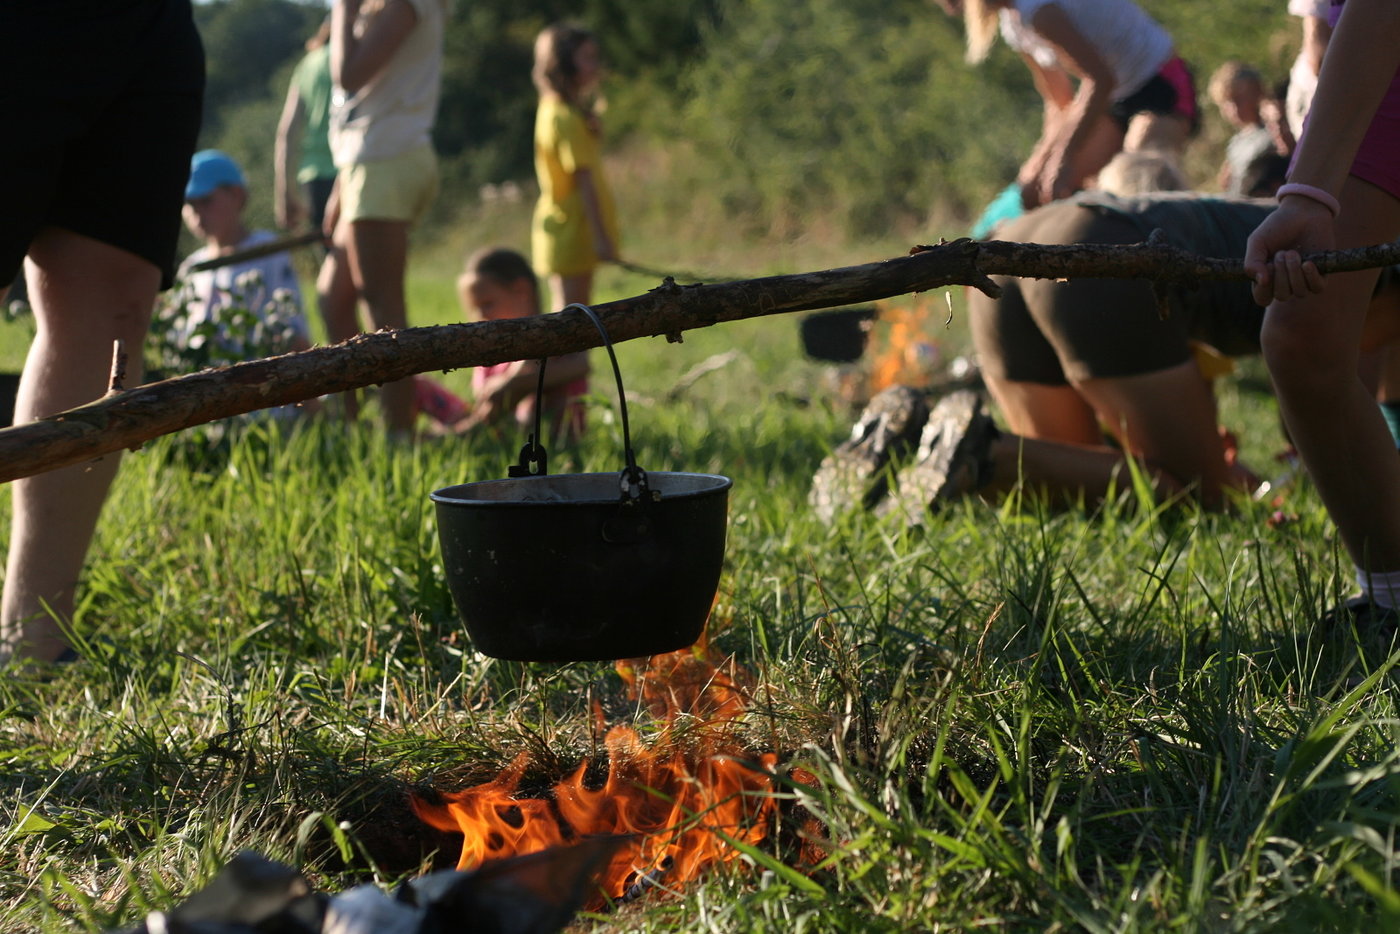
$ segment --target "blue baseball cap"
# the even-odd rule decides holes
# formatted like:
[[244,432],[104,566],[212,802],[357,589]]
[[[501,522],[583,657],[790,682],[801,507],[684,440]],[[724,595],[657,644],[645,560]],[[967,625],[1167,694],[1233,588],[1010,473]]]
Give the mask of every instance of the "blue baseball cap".
[[184,196],[186,201],[205,197],[223,185],[235,185],[246,188],[245,176],[236,162],[224,152],[212,149],[207,149],[195,153],[192,158],[190,176],[186,186]]

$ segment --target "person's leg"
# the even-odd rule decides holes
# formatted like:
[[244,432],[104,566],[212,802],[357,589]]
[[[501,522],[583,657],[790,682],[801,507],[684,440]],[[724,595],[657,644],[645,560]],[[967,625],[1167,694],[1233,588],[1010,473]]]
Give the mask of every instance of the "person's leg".
[[[1127,458],[1122,451],[1102,445],[1092,446],[1069,444],[1005,434],[992,441],[989,460],[992,465],[992,473],[978,490],[979,495],[989,497],[1008,492],[1017,487],[1037,492],[1061,506],[1096,505],[1128,484]],[[1159,502],[1180,494],[1183,486],[1164,471],[1140,461],[1139,468],[1149,479]]]
[[549,278],[551,291],[556,305],[548,311],[558,311],[572,303],[589,304],[591,297],[592,271],[569,275],[552,274]]
[[[1077,388],[1013,382],[992,378],[986,382],[1006,421],[1010,432],[994,440],[990,450],[993,473],[980,491],[984,496],[1006,492],[1018,485],[1050,495],[1063,504],[1099,502],[1125,482],[1126,454],[1104,444],[1099,415]],[[1182,488],[1181,481],[1150,461],[1139,466],[1149,476],[1161,499],[1178,494]],[[1121,414],[1119,406],[1112,411]]]
[[1143,112],[1133,116],[1123,140],[1122,150],[1128,152],[1139,152],[1153,150],[1167,153],[1179,159],[1182,155],[1190,138],[1191,126],[1187,119],[1179,115]]
[[1193,360],[1174,367],[1130,377],[1085,380],[1074,384],[1077,391],[1092,405],[1100,422],[1117,437],[1124,450],[1172,478],[1179,485],[1197,484],[1197,496],[1206,508],[1220,508],[1223,490],[1231,484],[1232,475],[1226,462],[1223,443],[1218,428],[1215,402],[1209,386]]
[[[1363,323],[1377,270],[1328,275],[1325,290],[1319,294],[1269,306],[1262,335],[1263,349],[1290,435],[1355,564],[1372,572],[1400,571],[1400,469],[1393,442],[1376,405],[1358,377],[1358,351]],[[1347,178],[1340,200],[1343,208],[1336,224],[1337,249],[1391,241],[1400,229],[1400,200],[1355,177]]]
[[[334,344],[348,339],[359,333],[358,310],[358,293],[351,275],[346,248],[338,243],[333,243],[326,253],[319,270],[316,285],[318,307],[326,329],[328,342]],[[341,393],[337,398],[343,417],[352,422],[358,417],[359,407],[358,393],[352,390]]]
[[[405,221],[364,219],[351,222],[348,240],[348,257],[354,284],[365,304],[373,329],[399,329],[407,326],[405,287],[409,223]],[[383,384],[380,397],[386,429],[391,437],[405,438],[411,436],[414,416],[412,379]]]
[[1124,149],[1124,132],[1117,122],[1109,116],[1103,116],[1095,126],[1090,136],[1077,154],[1073,164],[1073,189],[1077,190],[1082,189],[1087,181],[1097,176],[1100,170],[1119,152]]
[[1070,386],[1011,381],[984,373],[984,380],[1011,433],[1024,437],[1080,445],[1097,445],[1102,443],[1102,434],[1094,411],[1079,393]]
[[[26,361],[16,402],[15,423],[19,424],[98,399],[106,392],[115,339],[126,343],[128,382],[139,383],[142,373],[142,347],[160,280],[159,269],[132,254],[61,229],[47,228],[31,244],[27,274],[37,331]],[[114,453],[93,462],[14,481],[12,485],[14,507],[3,599],[0,603],[0,662],[8,656],[52,660],[68,648],[60,627],[71,620],[76,585],[106,495],[120,459]]]

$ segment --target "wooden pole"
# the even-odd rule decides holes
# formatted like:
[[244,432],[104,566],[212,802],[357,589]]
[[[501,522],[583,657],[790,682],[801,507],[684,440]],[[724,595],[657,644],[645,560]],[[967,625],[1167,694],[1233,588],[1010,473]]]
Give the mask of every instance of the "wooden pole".
[[[183,376],[127,390],[115,389],[100,400],[33,422],[0,430],[0,483],[136,447],[156,437],[215,420],[334,393],[402,379],[417,373],[555,356],[601,346],[601,337],[585,315],[577,310],[513,320],[403,329],[358,336],[342,343]],[[914,248],[909,255],[863,265],[707,285],[679,286],[670,280],[643,295],[593,306],[615,343],[658,334],[679,342],[684,331],[728,321],[862,303],[960,284],[996,293],[991,274],[1035,278],[1145,278],[1162,287],[1189,287],[1202,281],[1245,280],[1241,260],[1203,258],[1164,243],[1155,235],[1142,245],[1044,245],[963,240]],[[1324,273],[1400,263],[1399,242],[1313,256]]]

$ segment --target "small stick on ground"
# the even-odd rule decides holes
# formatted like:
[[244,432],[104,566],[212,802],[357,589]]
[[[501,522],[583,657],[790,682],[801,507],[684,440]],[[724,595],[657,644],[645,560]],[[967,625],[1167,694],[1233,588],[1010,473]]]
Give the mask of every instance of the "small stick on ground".
[[729,350],[709,357],[694,366],[679,378],[668,392],[666,397],[668,401],[674,401],[705,375],[723,368],[739,358],[740,352],[736,350]]

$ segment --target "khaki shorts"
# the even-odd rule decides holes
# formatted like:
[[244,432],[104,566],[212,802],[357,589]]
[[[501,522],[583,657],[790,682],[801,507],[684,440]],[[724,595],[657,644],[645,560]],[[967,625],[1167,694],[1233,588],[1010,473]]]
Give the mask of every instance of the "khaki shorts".
[[340,171],[340,221],[345,222],[364,220],[382,220],[416,222],[425,214],[437,192],[439,178],[436,158],[431,146],[424,146],[388,159],[351,165]]

